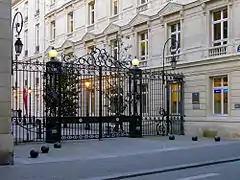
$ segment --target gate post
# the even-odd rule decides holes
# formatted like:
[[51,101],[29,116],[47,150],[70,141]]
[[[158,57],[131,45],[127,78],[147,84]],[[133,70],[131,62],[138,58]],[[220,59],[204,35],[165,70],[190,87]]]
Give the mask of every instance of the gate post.
[[[165,81],[167,81],[166,85],[166,89],[167,93],[166,91],[167,97],[166,96],[167,104],[167,109],[166,113],[167,115],[166,119],[167,129],[166,134],[167,136],[170,132],[169,133],[170,129],[170,96],[171,90],[170,92],[171,88],[170,87],[171,85],[168,80]],[[172,133],[172,124],[171,126],[171,135]]]
[[103,104],[102,97],[103,90],[102,89],[102,67],[100,64],[99,69],[99,142],[102,138],[103,134],[102,126],[103,122],[102,112],[103,110],[102,108]]
[[61,141],[61,89],[61,81],[62,67],[62,63],[56,59],[57,55],[57,54],[56,50],[52,49],[49,53],[50,60],[46,64],[46,83],[44,88],[45,94],[44,98],[46,105],[46,142],[49,143],[53,143]]
[[[130,137],[142,137],[142,70],[138,67],[139,63],[139,61],[138,59],[134,59],[132,62],[133,67],[131,70],[131,71],[133,75],[133,119],[134,120],[130,121]],[[140,97],[139,100],[140,101],[139,112],[138,111],[138,96]],[[139,95],[138,93],[138,84],[139,82],[140,90]]]

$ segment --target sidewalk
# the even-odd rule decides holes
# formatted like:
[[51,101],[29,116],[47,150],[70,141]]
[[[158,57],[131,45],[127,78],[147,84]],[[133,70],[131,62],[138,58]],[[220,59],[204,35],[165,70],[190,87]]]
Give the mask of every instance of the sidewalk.
[[29,153],[31,149],[37,149],[40,151],[41,144],[31,144],[19,145],[15,146],[15,165],[17,165],[43,163],[59,162],[70,161],[82,160],[101,159],[112,158],[124,156],[129,156],[133,155],[150,153],[175,150],[179,149],[192,148],[202,146],[210,146],[215,144],[214,139],[201,139],[197,142],[192,142],[191,137],[183,136],[177,136],[175,141],[169,141],[167,137],[149,137],[138,139],[125,138],[103,139],[103,141],[93,140],[71,141],[62,143],[62,149],[54,149],[53,144],[49,144],[50,150],[48,154],[39,154],[39,158],[35,159],[29,158]]
[[240,141],[228,141],[214,142],[213,139],[203,139],[198,142],[192,142],[191,137],[177,136],[175,141],[170,141],[165,137],[150,137],[139,139],[124,138],[110,139],[103,139],[103,141],[91,140],[87,140],[75,142],[71,141],[63,143],[62,149],[53,149],[51,144],[50,154],[40,154],[39,158],[35,159],[29,158],[29,151],[33,148],[40,148],[42,144],[33,144],[19,145],[15,147],[15,166],[0,166],[1,179],[8,180],[85,180],[90,178],[96,180],[122,179],[118,177],[127,177],[153,171],[160,172],[177,168],[182,167],[196,166],[196,164],[205,164],[210,162],[217,162],[219,161],[239,158]]

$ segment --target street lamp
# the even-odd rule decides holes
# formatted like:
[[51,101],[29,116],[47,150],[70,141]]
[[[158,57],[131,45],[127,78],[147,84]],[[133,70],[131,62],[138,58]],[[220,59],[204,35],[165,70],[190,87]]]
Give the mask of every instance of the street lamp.
[[84,84],[86,88],[89,88],[91,83],[87,81],[88,82],[84,82],[86,83]]
[[165,83],[165,73],[164,75],[165,71],[165,50],[167,43],[171,41],[171,44],[173,44],[172,41],[174,42],[175,46],[175,47],[174,49],[172,45],[171,45],[169,50],[172,55],[171,56],[171,61],[170,61],[172,69],[175,69],[176,67],[177,62],[176,60],[176,56],[175,56],[179,48],[178,47],[178,41],[176,39],[170,38],[169,39],[168,38],[164,44],[162,55],[163,59],[162,57],[163,70],[162,68],[162,74],[163,86]]
[[[21,53],[22,52],[23,44],[20,37],[20,34],[23,28],[23,14],[22,16],[21,12],[17,12],[14,16],[13,18],[12,25],[12,41],[14,38],[14,32],[13,28],[15,27],[15,28],[17,35],[17,39],[14,45],[15,49],[15,58],[17,64],[18,58],[18,57]],[[13,76],[13,49],[12,47],[11,54],[11,59],[12,65],[11,70]],[[15,23],[15,21],[18,16],[20,17],[20,22]],[[16,66],[17,68],[17,65]]]
[[[162,106],[164,109],[164,103],[166,90],[164,89],[166,88],[165,83],[165,49],[168,42],[171,42],[171,45],[169,49],[171,56],[171,61],[170,61],[172,69],[175,69],[176,67],[177,62],[176,59],[176,55],[179,48],[179,45],[177,40],[173,38],[168,38],[164,44],[162,55],[163,58],[162,59],[163,66],[162,71]],[[167,120],[167,135],[169,132],[169,101],[168,103],[169,99],[167,95],[167,115],[168,113]]]
[[23,46],[23,44],[20,38],[18,38],[14,45],[15,47],[15,51],[17,56],[19,56],[21,54]]

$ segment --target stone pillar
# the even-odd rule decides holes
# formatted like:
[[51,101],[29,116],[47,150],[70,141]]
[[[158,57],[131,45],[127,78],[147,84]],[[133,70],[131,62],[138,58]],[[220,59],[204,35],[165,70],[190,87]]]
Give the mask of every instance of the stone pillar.
[[13,138],[11,132],[11,76],[11,50],[12,46],[11,19],[11,0],[0,0],[0,165],[12,163],[13,151]]

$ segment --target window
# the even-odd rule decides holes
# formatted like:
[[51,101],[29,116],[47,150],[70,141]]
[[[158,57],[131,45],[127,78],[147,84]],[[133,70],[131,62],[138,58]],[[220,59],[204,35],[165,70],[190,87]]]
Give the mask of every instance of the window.
[[24,12],[25,20],[29,19],[28,18],[28,2],[25,2],[24,7]]
[[118,41],[115,39],[110,41],[111,51],[111,56],[116,60],[118,60]]
[[50,25],[50,39],[53,40],[55,39],[56,35],[56,26],[55,21],[52,21]]
[[148,32],[146,31],[144,32],[139,33],[139,57],[141,61],[144,61],[148,59]]
[[36,35],[35,40],[36,52],[40,51],[39,50],[39,25],[38,23],[35,27],[35,37]]
[[89,6],[89,25],[91,25],[95,23],[95,1],[91,1],[93,2],[90,2],[88,6]]
[[28,51],[28,30],[25,30],[24,34],[24,38],[25,52],[25,56],[27,56],[26,52]]
[[50,3],[52,5],[56,4],[55,3],[55,0],[51,0]]
[[73,32],[74,28],[74,24],[73,20],[74,22],[73,16],[73,12],[69,12],[71,13],[68,13],[67,19],[68,18],[67,20],[68,24],[68,33],[69,33]]
[[220,10],[212,12],[212,45],[215,46],[219,46],[227,44],[228,32],[228,13],[227,9],[222,9],[224,10]]
[[170,104],[171,102],[170,109],[170,113],[173,114],[180,114],[181,112],[181,84],[177,83],[173,83],[175,84],[171,84],[170,93]]
[[41,0],[35,0],[35,8],[36,12],[39,12],[39,7],[40,3],[39,5],[40,1]]
[[213,114],[220,115],[227,115],[228,113],[228,78],[227,76],[223,76],[221,77],[214,77],[213,80]]
[[178,23],[174,23],[169,26],[169,31],[171,39],[172,37],[171,42],[171,50],[172,50],[171,54],[174,54],[176,52],[177,54],[180,53],[180,48],[181,40],[180,36],[181,38],[181,27],[180,22],[176,22]]
[[119,4],[118,0],[112,0],[112,15],[117,15],[119,12]]
[[147,3],[149,1],[147,0],[140,0],[140,3],[141,5]]

